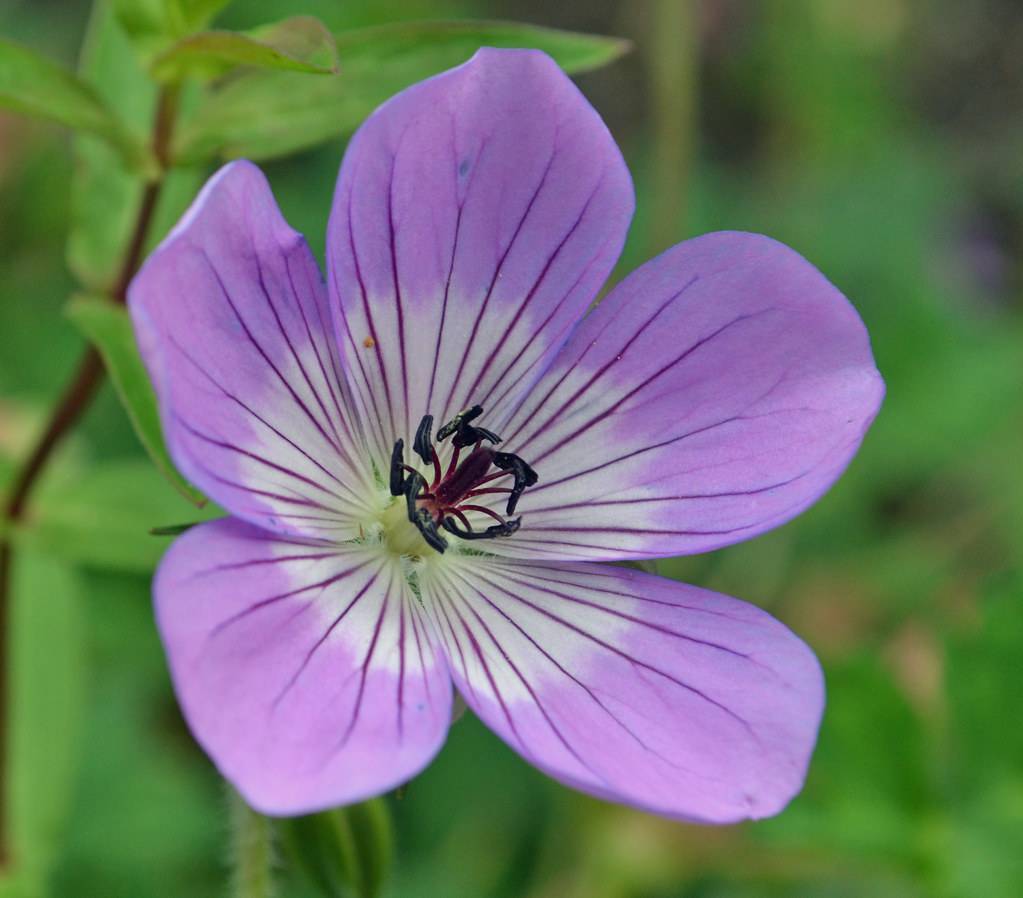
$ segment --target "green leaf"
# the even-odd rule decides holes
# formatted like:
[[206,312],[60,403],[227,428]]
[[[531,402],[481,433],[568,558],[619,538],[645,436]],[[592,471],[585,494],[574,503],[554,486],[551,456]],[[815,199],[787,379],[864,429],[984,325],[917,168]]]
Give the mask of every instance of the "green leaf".
[[568,72],[582,72],[611,62],[625,52],[629,44],[623,40],[504,22],[436,22],[401,23],[342,32],[335,35],[341,62],[341,74],[336,78],[307,79],[289,72],[254,72],[238,77],[206,95],[192,119],[184,125],[175,144],[175,158],[185,161],[199,161],[217,155],[263,159],[284,155],[353,131],[382,101],[411,84],[468,60],[480,46],[537,48],[546,51]]
[[[68,265],[83,286],[91,290],[104,291],[110,288],[118,274],[142,197],[144,185],[141,179],[126,171],[117,156],[104,142],[79,134],[74,143],[74,172],[71,194],[71,225],[67,249]],[[108,3],[100,2],[95,5],[84,42],[80,73],[131,126],[142,132],[151,126],[156,98],[156,88],[139,63],[131,43]],[[175,167],[166,175],[151,234],[157,239],[176,221],[195,195],[204,173],[196,169]]]
[[176,15],[183,23],[186,31],[194,31],[206,27],[215,16],[231,2],[231,0],[167,0],[175,9]]
[[169,44],[191,33],[205,28],[216,14],[228,4],[231,0],[109,0],[120,25],[142,55],[148,58],[166,49]]
[[51,120],[77,131],[82,131],[98,136],[115,149],[125,165],[134,170],[149,170],[152,164],[147,151],[90,86],[62,67],[29,49],[0,37],[0,106],[25,114]]
[[172,541],[170,537],[152,535],[152,529],[189,521],[206,520],[225,515],[223,511],[211,503],[199,511],[173,490],[148,461],[131,459],[96,464],[47,479],[34,501],[32,517],[13,532],[17,546],[46,552],[92,568],[149,574]]
[[577,73],[599,68],[616,60],[629,50],[630,42],[620,38],[587,34],[514,22],[465,20],[446,21],[403,22],[344,31],[336,35],[338,49],[344,64],[357,62],[367,67],[383,64],[390,68],[404,68],[413,82],[466,61],[481,47],[532,48],[546,52],[568,73]]
[[389,809],[384,799],[374,799],[363,803],[307,816],[279,820],[278,825],[284,850],[320,893],[329,898],[351,893],[361,898],[375,898],[381,894],[390,868],[393,850],[393,835]]
[[188,523],[183,524],[161,525],[152,527],[148,530],[151,536],[177,536],[185,533],[200,522],[193,521]]
[[111,5],[116,19],[140,55],[145,58],[150,58],[161,51],[176,39],[184,34],[184,21],[174,0],[107,0]]
[[189,75],[216,77],[239,66],[319,74],[331,74],[337,72],[337,49],[332,35],[318,19],[308,16],[297,16],[248,33],[225,31],[207,31],[184,37],[152,61],[151,69],[155,77],[162,80],[175,80]]
[[[68,265],[80,282],[88,288],[100,290],[109,287],[117,276],[123,250],[142,198],[143,184],[124,170],[116,156],[101,141],[81,136],[74,143],[74,170],[71,193],[71,220],[67,251]],[[133,125],[142,130],[151,117],[156,90],[146,77],[136,58],[129,40],[108,3],[96,2],[84,39],[79,73]]]
[[129,36],[134,38],[140,35],[167,33],[172,19],[169,6],[166,0],[109,0],[118,20]]
[[10,633],[1,634],[9,643],[11,653],[9,766],[10,776],[9,814],[12,856],[11,879],[0,882],[0,890],[7,886],[12,896],[42,895],[47,874],[63,840],[63,832],[71,804],[84,695],[84,640],[80,582],[72,569],[50,557],[31,552],[17,552],[14,565]]
[[177,471],[167,451],[163,438],[156,397],[136,345],[131,322],[125,309],[104,298],[80,296],[72,299],[67,308],[67,314],[75,325],[99,350],[118,395],[128,414],[137,435],[157,467],[178,491],[198,507],[204,503],[202,495],[185,481]]

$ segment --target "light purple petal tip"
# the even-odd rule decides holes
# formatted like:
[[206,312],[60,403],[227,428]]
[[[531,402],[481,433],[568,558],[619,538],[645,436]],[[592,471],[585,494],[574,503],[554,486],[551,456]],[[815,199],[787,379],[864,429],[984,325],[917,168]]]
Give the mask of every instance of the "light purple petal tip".
[[396,438],[410,439],[421,416],[430,412],[438,422],[475,403],[486,407],[488,427],[499,424],[542,371],[607,276],[620,251],[633,208],[632,182],[618,149],[601,119],[552,59],[538,51],[482,49],[464,65],[405,90],[376,111],[352,138],[341,169],[328,232],[329,287],[340,316],[341,346],[359,406],[379,454],[386,458]]
[[258,811],[281,815],[305,813],[368,798],[408,780],[430,761],[445,739],[451,712],[451,681],[431,628],[398,569],[378,553],[282,540],[238,520],[226,519],[197,526],[177,540],[160,565],[154,587],[157,617],[177,695],[191,730],[224,775]]
[[670,817],[708,823],[727,823],[777,814],[801,788],[823,710],[823,679],[815,657],[802,641],[763,611],[725,596],[628,569],[584,564],[552,564],[474,559],[472,565],[440,569],[423,580],[456,683],[469,706],[517,752],[556,779],[597,796]]
[[280,532],[348,538],[358,532],[354,517],[371,476],[358,449],[322,278],[305,241],[283,221],[263,174],[249,162],[231,162],[212,177],[185,216],[150,258],[129,287],[129,304],[142,354],[156,389],[168,446],[178,466],[197,486],[236,515]]
[[506,447],[528,459],[541,477],[519,504],[524,524],[514,539],[495,543],[494,551],[515,556],[603,560],[666,556],[706,551],[754,536],[793,518],[827,491],[853,457],[883,398],[884,386],[873,360],[866,331],[854,308],[816,269],[794,251],[767,237],[742,233],[714,233],[682,243],[646,264],[621,283],[581,325],[502,433]]

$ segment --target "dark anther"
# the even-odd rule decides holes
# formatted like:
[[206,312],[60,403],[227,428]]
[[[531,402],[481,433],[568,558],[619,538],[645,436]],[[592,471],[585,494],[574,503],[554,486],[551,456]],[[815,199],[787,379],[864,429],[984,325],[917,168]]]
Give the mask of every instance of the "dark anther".
[[514,479],[513,486],[506,505],[506,513],[510,515],[514,513],[518,501],[525,489],[534,485],[538,482],[538,475],[523,459],[511,453],[495,452],[492,460],[494,465],[503,470],[511,472]]
[[437,525],[433,518],[426,509],[419,509],[417,515],[417,519],[413,522],[419,530],[427,544],[442,554],[447,547],[447,541],[439,533],[437,529]]
[[456,433],[452,439],[452,445],[459,448],[463,448],[477,443],[486,440],[492,443],[496,444],[501,442],[501,438],[491,431],[481,427],[476,427],[465,425]]
[[392,451],[389,484],[390,492],[392,496],[401,496],[405,491],[405,476],[403,466],[404,463],[403,458],[404,440],[400,439],[395,443]]
[[446,439],[458,430],[464,425],[479,417],[483,412],[483,407],[479,405],[475,405],[470,408],[454,416],[452,420],[443,425],[437,432],[437,440],[440,442]]
[[419,530],[427,544],[439,552],[443,553],[447,546],[446,540],[439,534],[435,520],[428,510],[417,506],[417,500],[420,492],[425,484],[424,478],[418,473],[408,474],[405,484],[405,492],[408,520]]
[[449,422],[441,427],[437,433],[437,440],[442,441],[453,434],[452,445],[458,448],[464,448],[485,440],[495,444],[500,443],[501,439],[497,434],[485,428],[471,426],[470,422],[479,417],[483,412],[483,407],[476,405],[458,414]]
[[425,415],[422,419],[417,429],[413,444],[413,449],[426,464],[432,464],[434,457],[434,452],[431,440],[431,432],[433,421],[433,415]]
[[412,523],[418,525],[418,509],[416,502],[421,489],[425,485],[425,481],[422,475],[418,473],[410,473],[405,482],[405,495],[406,499],[408,520]]
[[514,519],[503,523],[492,525],[481,531],[464,530],[459,527],[451,517],[445,517],[441,525],[452,534],[464,540],[490,539],[500,537],[509,536],[519,530],[521,518]]

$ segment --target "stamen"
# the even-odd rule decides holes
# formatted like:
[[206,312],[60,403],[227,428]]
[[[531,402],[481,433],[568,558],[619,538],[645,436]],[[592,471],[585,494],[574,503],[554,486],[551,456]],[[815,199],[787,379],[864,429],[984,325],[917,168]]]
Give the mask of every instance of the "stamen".
[[404,494],[404,487],[405,479],[402,472],[404,467],[403,460],[403,455],[404,443],[402,439],[398,439],[394,445],[391,458],[390,476],[389,489],[392,496],[398,496]]
[[438,430],[437,437],[438,441],[442,441],[452,435],[452,445],[457,448],[461,448],[487,440],[494,444],[500,443],[501,439],[498,435],[485,428],[470,426],[470,422],[479,417],[483,412],[483,408],[476,404],[469,409],[457,414],[453,419]]
[[480,427],[464,426],[455,435],[452,439],[453,446],[466,446],[474,444],[479,444],[486,440],[494,444],[501,443],[501,438],[491,431]]
[[538,475],[523,459],[511,453],[494,452],[493,462],[496,466],[513,474],[514,484],[506,506],[506,513],[510,515],[514,513],[517,502],[526,488],[535,485],[538,481]]
[[509,471],[499,471],[489,475],[479,482],[482,484],[487,483],[509,475],[513,472]]
[[414,522],[427,544],[442,554],[447,549],[447,542],[438,532],[436,523],[426,509],[419,509],[417,520]]
[[405,483],[406,488],[405,493],[407,508],[407,512],[409,521],[414,524],[418,524],[418,508],[416,502],[420,491],[425,483],[424,478],[417,472],[410,474]]
[[456,508],[450,508],[448,513],[458,518],[468,530],[472,530],[471,524],[467,518],[461,510]]
[[417,429],[413,444],[413,449],[422,459],[424,463],[429,464],[433,462],[435,454],[432,445],[430,436],[433,420],[433,415],[425,415],[422,419]]
[[442,442],[457,431],[465,424],[479,417],[483,412],[483,408],[477,404],[468,409],[455,415],[452,420],[443,425],[437,432],[437,441]]
[[465,494],[464,498],[471,498],[477,496],[488,494],[499,494],[510,493],[513,491],[509,488],[501,488],[496,487],[492,488],[476,489]]
[[483,531],[462,530],[449,518],[445,518],[442,523],[443,528],[462,539],[468,540],[487,539],[498,537],[509,536],[518,530],[521,522],[521,518],[490,526]]
[[[440,532],[441,527],[462,539],[475,540],[510,536],[520,528],[521,518],[507,519],[492,508],[465,501],[478,496],[504,494],[508,496],[506,507],[508,516],[513,513],[524,490],[538,482],[537,473],[516,454],[495,451],[487,445],[501,443],[501,437],[488,429],[470,424],[484,413],[482,407],[476,405],[458,414],[437,431],[436,440],[451,439],[452,451],[447,471],[443,472],[438,454],[431,439],[433,416],[424,414],[416,431],[412,446],[413,450],[424,463],[433,467],[433,479],[427,488],[425,475],[403,461],[404,442],[399,438],[392,449],[389,487],[392,495],[405,497],[405,509],[408,521],[416,527],[426,543],[442,554],[449,545]],[[481,530],[473,528],[466,512],[483,515],[497,522]],[[485,485],[510,475],[513,479],[511,487],[489,487]],[[463,460],[462,449],[473,447]],[[492,473],[492,465],[500,469]]]
[[500,515],[487,507],[473,504],[463,504],[459,507],[461,511],[475,511],[486,515],[503,524],[506,523],[505,519]]
[[420,491],[426,482],[420,473],[416,472],[408,476],[405,485],[406,490],[405,494],[408,519],[420,532],[427,544],[442,554],[447,547],[447,542],[438,532],[436,522],[428,509],[417,506],[417,501],[421,498]]
[[461,446],[455,446],[449,466],[447,471],[444,477],[450,476],[455,469],[459,460],[461,450]]

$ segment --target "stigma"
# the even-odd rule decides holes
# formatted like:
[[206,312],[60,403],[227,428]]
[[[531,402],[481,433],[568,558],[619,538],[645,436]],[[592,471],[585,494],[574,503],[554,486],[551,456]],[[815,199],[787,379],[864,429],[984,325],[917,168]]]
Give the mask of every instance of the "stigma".
[[[449,440],[453,450],[446,467],[442,465],[432,439],[433,417],[425,414],[417,429],[411,449],[433,471],[430,479],[404,462],[404,440],[395,441],[391,458],[389,486],[391,495],[404,497],[407,518],[418,530],[426,544],[442,554],[449,545],[441,530],[463,540],[484,540],[510,536],[520,528],[521,518],[512,518],[523,491],[539,481],[536,472],[519,456],[492,448],[502,442],[498,434],[472,423],[483,414],[483,407],[476,405],[458,414],[437,430],[437,443]],[[478,496],[506,495],[505,516],[479,503]],[[479,517],[486,518],[481,528]]]

